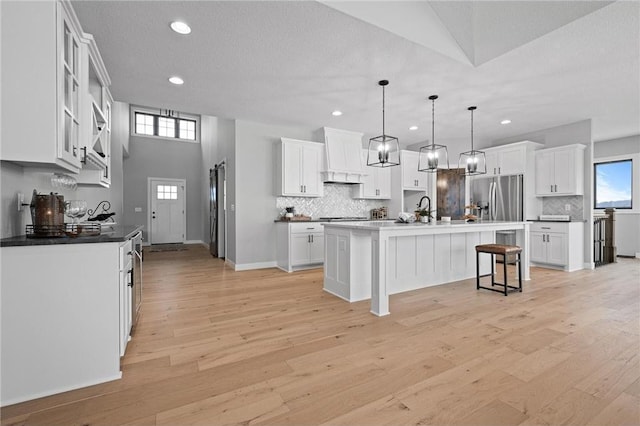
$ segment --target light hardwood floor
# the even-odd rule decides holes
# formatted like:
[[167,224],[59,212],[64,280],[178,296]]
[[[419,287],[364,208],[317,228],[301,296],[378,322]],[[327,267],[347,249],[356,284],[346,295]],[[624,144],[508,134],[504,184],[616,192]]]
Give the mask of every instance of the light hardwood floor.
[[235,272],[211,257],[203,246],[190,246],[188,251],[145,253],[143,314],[123,359],[123,379],[3,408],[2,425],[115,425],[258,424],[319,425],[442,425],[446,424],[491,425],[640,425],[640,261],[628,259],[598,269],[568,273],[532,268],[532,280],[524,283],[524,292],[505,296],[487,291],[476,291],[473,279],[392,296],[389,316],[378,318],[369,313],[369,302],[347,303],[322,291],[322,269],[288,274],[275,269]]

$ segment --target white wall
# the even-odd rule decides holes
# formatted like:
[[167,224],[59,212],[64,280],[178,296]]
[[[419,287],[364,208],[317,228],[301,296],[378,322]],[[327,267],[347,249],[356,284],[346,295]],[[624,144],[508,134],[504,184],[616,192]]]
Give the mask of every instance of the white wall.
[[[186,179],[186,225],[187,231],[186,240],[201,240],[203,233],[202,161],[201,147],[199,143],[175,141],[141,137],[129,136],[129,156],[123,161],[124,177],[124,224],[147,225],[148,213],[148,178]],[[148,241],[148,230],[144,229],[144,240]],[[137,207],[141,208],[141,212],[134,212]]]
[[275,168],[274,147],[281,137],[286,137],[305,140],[313,140],[313,130],[307,129],[265,124],[236,120],[236,155],[235,188],[236,254],[235,263],[240,266],[249,265],[275,265],[275,220],[277,215],[275,189]]
[[633,179],[632,210],[617,210],[616,215],[615,231],[617,252],[619,255],[640,257],[640,135],[611,140],[599,141],[594,143],[594,162],[618,160],[629,158],[633,159]]

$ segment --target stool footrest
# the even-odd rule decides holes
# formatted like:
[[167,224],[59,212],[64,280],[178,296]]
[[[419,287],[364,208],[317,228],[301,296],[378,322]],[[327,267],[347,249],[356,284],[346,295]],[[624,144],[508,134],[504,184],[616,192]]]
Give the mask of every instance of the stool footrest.
[[[502,289],[491,288],[482,286],[481,286],[477,288],[489,290],[503,294],[506,296],[505,291]],[[509,292],[513,292],[517,291],[522,292],[520,291],[522,290],[517,287],[508,286]]]

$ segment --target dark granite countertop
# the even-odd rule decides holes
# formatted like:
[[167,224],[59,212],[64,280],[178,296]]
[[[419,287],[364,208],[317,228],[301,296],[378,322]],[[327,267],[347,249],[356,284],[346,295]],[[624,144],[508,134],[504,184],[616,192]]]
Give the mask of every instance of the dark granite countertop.
[[0,240],[0,247],[36,246],[41,245],[74,244],[123,242],[131,238],[144,228],[140,225],[118,226],[117,225],[112,228],[103,228],[100,236],[72,237],[46,238],[28,238],[24,235],[17,236],[6,238]]

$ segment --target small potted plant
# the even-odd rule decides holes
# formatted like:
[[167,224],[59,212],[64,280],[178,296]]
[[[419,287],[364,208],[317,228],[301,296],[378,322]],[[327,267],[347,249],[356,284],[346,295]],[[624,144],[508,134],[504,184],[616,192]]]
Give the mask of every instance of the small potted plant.
[[425,207],[421,209],[416,211],[416,213],[420,222],[424,223],[428,223],[432,217],[432,211],[428,211]]

